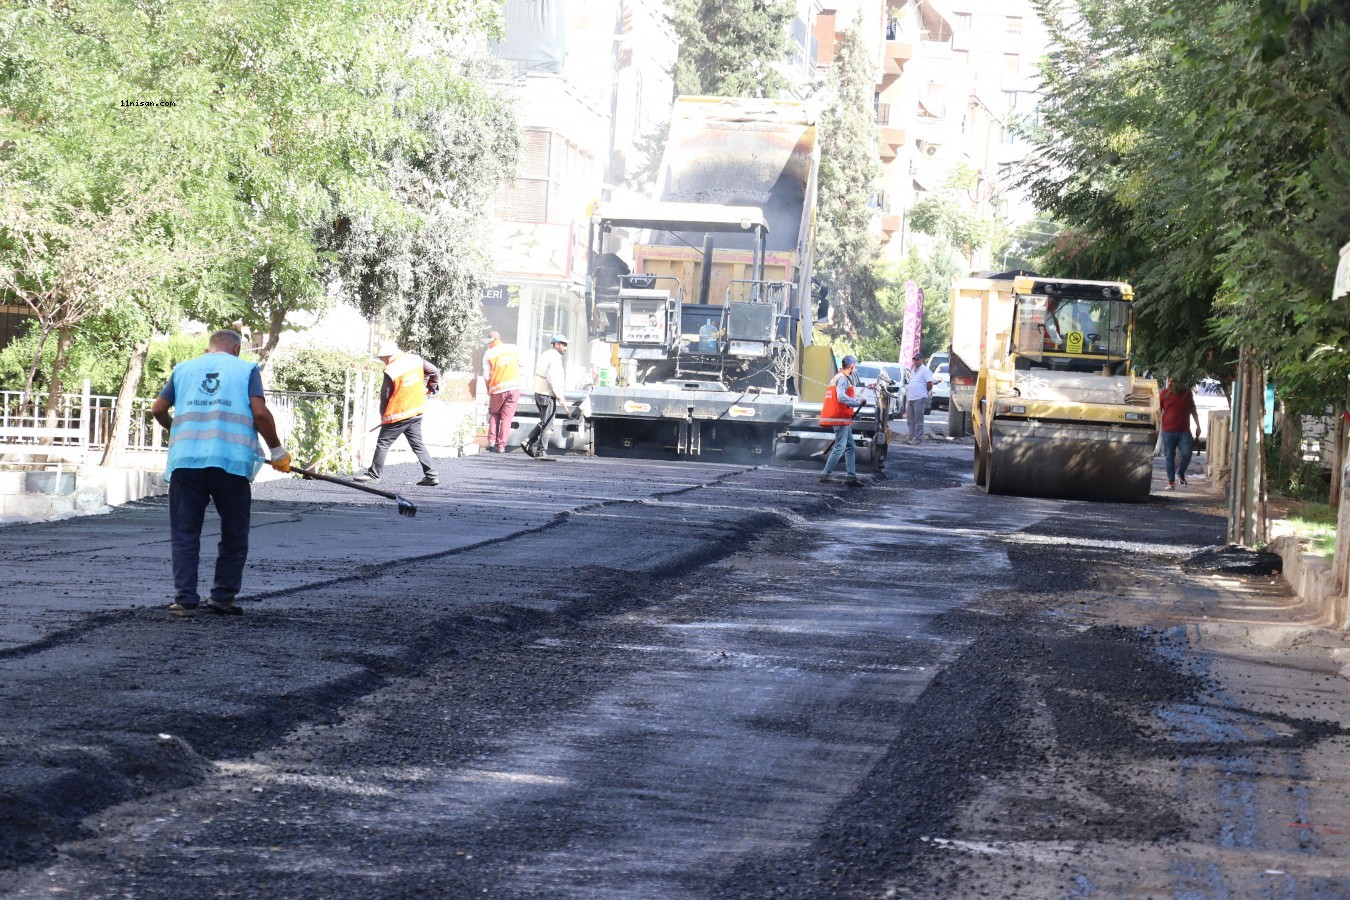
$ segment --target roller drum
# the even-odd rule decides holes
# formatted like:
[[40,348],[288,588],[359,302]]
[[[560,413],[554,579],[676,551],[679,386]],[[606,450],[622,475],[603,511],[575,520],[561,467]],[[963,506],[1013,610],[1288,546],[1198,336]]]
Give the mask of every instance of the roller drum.
[[988,493],[1111,502],[1142,502],[1149,497],[1157,432],[1151,429],[1129,428],[1107,424],[1083,424],[997,419],[992,423],[991,442],[985,462],[985,486]]

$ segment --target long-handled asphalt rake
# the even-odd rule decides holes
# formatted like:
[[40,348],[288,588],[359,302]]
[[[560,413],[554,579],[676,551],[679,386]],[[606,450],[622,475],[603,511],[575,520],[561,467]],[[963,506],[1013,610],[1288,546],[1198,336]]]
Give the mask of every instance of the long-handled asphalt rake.
[[393,492],[383,490],[338,477],[316,473],[310,466],[294,470],[303,478],[319,480],[345,486],[397,501],[398,513],[402,516],[415,517],[417,513],[417,506],[407,499]]

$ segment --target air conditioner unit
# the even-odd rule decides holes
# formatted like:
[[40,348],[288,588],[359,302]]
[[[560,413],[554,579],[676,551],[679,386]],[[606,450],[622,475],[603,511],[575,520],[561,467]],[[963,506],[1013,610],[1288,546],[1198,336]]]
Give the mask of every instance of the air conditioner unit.
[[920,155],[925,158],[931,158],[936,156],[939,151],[939,145],[925,141],[919,141],[919,149]]

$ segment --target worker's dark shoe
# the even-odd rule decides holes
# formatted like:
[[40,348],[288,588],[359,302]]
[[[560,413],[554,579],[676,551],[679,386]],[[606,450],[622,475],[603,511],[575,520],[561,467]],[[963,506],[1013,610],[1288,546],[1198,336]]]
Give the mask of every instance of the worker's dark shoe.
[[365,483],[368,482],[377,482],[381,479],[377,476],[374,476],[367,472],[364,472],[353,477],[352,481]]
[[837,483],[837,479],[829,474],[823,474],[819,476],[819,481],[825,483]]
[[214,613],[225,615],[239,615],[243,613],[242,608],[237,605],[233,599],[223,600],[209,599],[206,603],[207,609]]
[[533,458],[539,461],[556,461],[556,457],[550,455],[545,451],[537,451],[533,454]]
[[863,486],[864,482],[855,475],[849,475],[844,482],[849,486]]
[[426,476],[418,482],[418,486],[438,486],[439,484],[438,478],[434,476]]
[[526,441],[521,443],[521,449],[529,456],[533,458],[537,458],[537,452],[529,441]]
[[190,605],[175,602],[168,607],[169,614],[178,617],[186,618],[195,616],[199,607],[196,604]]

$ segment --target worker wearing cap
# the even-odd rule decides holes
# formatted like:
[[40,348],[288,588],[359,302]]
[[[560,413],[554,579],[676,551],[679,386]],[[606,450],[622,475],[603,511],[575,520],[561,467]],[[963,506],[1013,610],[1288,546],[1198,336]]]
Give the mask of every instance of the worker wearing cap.
[[547,451],[552,441],[552,423],[559,408],[571,418],[576,418],[581,414],[578,407],[569,411],[564,397],[565,385],[565,369],[563,359],[568,343],[567,337],[561,333],[550,336],[550,349],[542,354],[536,365],[534,380],[534,398],[539,411],[539,421],[522,445],[522,449],[531,457],[540,460],[552,460]]
[[435,366],[412,353],[400,350],[393,341],[385,341],[375,354],[385,366],[380,398],[381,425],[374,456],[366,472],[355,477],[356,481],[365,482],[380,481],[387,452],[400,435],[404,436],[422,467],[423,477],[418,486],[438,486],[438,476],[422,438],[421,426],[428,396],[438,392],[440,373]]
[[853,355],[846,355],[841,362],[840,369],[827,386],[819,420],[821,427],[834,429],[835,438],[820,478],[821,482],[830,482],[834,480],[831,474],[842,456],[845,462],[847,475],[846,483],[854,487],[862,484],[856,473],[856,447],[852,430],[852,421],[862,403],[861,393],[852,378],[858,361]]
[[911,359],[910,379],[908,388],[906,410],[909,433],[906,443],[912,445],[922,440],[924,433],[924,419],[933,385],[933,375],[924,363],[922,354],[916,351]]

